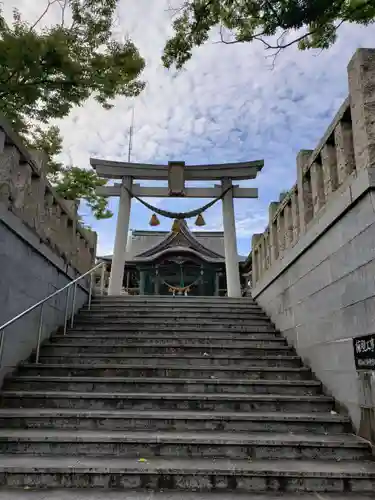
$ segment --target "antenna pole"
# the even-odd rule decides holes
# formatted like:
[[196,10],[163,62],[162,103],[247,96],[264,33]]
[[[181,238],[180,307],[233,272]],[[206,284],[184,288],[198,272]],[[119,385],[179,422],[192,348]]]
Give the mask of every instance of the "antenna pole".
[[129,131],[129,140],[128,157],[128,161],[129,163],[131,158],[132,144],[133,135],[134,125],[134,106],[133,104],[132,111],[132,116],[131,123]]

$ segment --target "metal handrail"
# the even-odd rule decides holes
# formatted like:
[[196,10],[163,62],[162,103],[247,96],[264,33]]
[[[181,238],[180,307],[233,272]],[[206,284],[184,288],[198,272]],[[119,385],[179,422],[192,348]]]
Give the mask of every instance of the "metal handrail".
[[1,368],[4,345],[5,334],[4,330],[20,319],[39,307],[41,307],[39,319],[38,336],[35,363],[39,362],[41,338],[43,329],[43,312],[45,303],[52,298],[67,290],[64,318],[64,335],[66,334],[69,314],[69,307],[71,287],[74,286],[73,293],[73,299],[71,305],[71,309],[72,313],[70,323],[72,329],[74,325],[74,313],[75,307],[77,286],[78,282],[90,274],[90,278],[88,308],[90,311],[91,307],[93,280],[93,274],[97,269],[102,268],[100,283],[100,294],[103,295],[104,291],[104,284],[105,262],[101,262],[82,275],[70,282],[66,285],[30,307],[0,326],[0,333],[1,337],[0,342],[0,366]]

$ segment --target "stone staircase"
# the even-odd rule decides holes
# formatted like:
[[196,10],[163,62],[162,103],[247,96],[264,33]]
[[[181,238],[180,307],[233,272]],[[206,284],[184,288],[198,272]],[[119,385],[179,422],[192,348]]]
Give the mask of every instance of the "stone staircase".
[[[322,393],[322,387],[252,299],[202,298],[105,297],[93,301],[91,312],[84,308],[77,317],[74,329],[65,336],[57,335],[42,347],[39,365],[31,359],[21,365],[17,373],[6,380],[1,395],[0,422],[0,485],[4,488],[60,488],[128,490],[123,499],[217,499],[268,499],[280,494],[289,499],[296,493],[309,492],[309,498],[324,500],[334,493],[346,498],[368,498],[375,496],[375,464],[369,444],[353,435],[349,419],[336,413],[334,399]],[[95,498],[90,496],[69,497],[66,490],[63,498]],[[55,498],[54,491],[42,498]],[[10,499],[14,493],[6,493]]]

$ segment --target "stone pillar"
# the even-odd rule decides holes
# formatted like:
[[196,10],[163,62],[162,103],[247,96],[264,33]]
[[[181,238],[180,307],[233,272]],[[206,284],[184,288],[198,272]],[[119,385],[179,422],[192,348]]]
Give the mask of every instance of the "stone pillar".
[[278,215],[276,220],[277,236],[279,253],[279,257],[281,258],[284,252],[285,248],[285,225],[284,214],[282,210]]
[[324,206],[325,202],[325,197],[323,169],[321,164],[316,161],[312,163],[310,168],[311,188],[313,208],[314,215],[318,213],[320,209]]
[[276,223],[273,222],[274,217],[275,213],[279,206],[279,202],[271,202],[269,206],[269,223],[270,245],[270,267],[277,260],[279,255],[279,251],[277,233],[277,228]]
[[218,271],[216,271],[215,276],[215,296],[219,296],[220,292],[219,293],[220,287],[220,275]]
[[267,229],[264,234],[265,242],[265,267],[267,270],[270,266],[270,239],[269,230]]
[[[241,292],[238,257],[236,234],[235,220],[232,190],[229,190],[224,197],[222,201],[224,234],[225,260],[226,265],[227,287],[227,293],[228,297],[241,297]],[[229,179],[222,179],[222,187],[223,191],[232,185],[232,181]]]
[[334,134],[337,159],[337,166],[338,184],[341,185],[344,181],[352,172],[355,168],[353,137],[352,126],[350,122],[339,121],[335,128]]
[[155,276],[154,287],[154,295],[159,295],[160,291],[160,283],[159,276],[157,275]]
[[298,197],[296,190],[294,189],[291,193],[291,212],[293,231],[292,241],[292,245],[293,245],[297,242],[299,238],[300,224],[299,212]]
[[311,190],[310,173],[305,171],[312,152],[311,150],[301,150],[297,156],[297,175],[298,197],[300,228],[300,234],[304,233],[307,225],[313,217],[312,194]]
[[262,268],[262,273],[266,272],[267,268],[267,248],[266,233],[263,233],[262,238],[261,252]]
[[324,188],[324,192],[326,201],[330,195],[330,194],[336,190],[338,186],[337,167],[337,161],[336,150],[334,146],[330,144],[325,144],[322,148],[321,153],[321,157],[323,172]]
[[140,269],[140,276],[139,291],[139,295],[145,295],[146,274],[146,272],[144,269]]
[[354,149],[356,169],[359,170],[366,168],[375,167],[375,60],[375,49],[358,49],[351,60],[348,66],[349,90],[352,124]]
[[292,211],[292,207],[290,202],[289,202],[285,205],[284,209],[284,213],[285,235],[285,249],[287,249],[292,245],[293,241],[293,228]]
[[122,183],[121,195],[120,196],[118,213],[115,239],[109,286],[108,295],[120,295],[123,285],[123,280],[125,267],[126,247],[128,237],[131,203],[131,196],[125,188],[130,190],[132,185],[132,177],[124,177]]
[[256,233],[252,235],[252,271],[253,283],[256,283],[260,278],[261,271],[259,263],[259,246],[258,244],[262,235],[263,234],[256,234]]

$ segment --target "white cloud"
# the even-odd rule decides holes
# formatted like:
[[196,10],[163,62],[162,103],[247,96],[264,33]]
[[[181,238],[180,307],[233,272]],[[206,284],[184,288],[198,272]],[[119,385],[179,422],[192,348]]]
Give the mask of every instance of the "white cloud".
[[[265,159],[265,168],[256,180],[244,184],[259,187],[260,200],[241,200],[236,203],[237,227],[240,253],[248,253],[252,233],[261,231],[267,223],[268,202],[277,198],[280,191],[295,183],[295,156],[299,149],[314,148],[347,93],[346,67],[354,51],[361,46],[375,46],[375,33],[373,27],[344,26],[340,29],[339,40],[330,50],[319,54],[313,51],[301,52],[292,47],[280,55],[273,70],[261,44],[250,44],[227,46],[211,43],[194,51],[193,58],[182,72],[167,71],[162,67],[160,58],[165,40],[171,32],[170,14],[167,0],[120,0],[116,36],[130,35],[148,62],[143,78],[147,81],[147,89],[135,101],[135,131],[132,161],[163,163],[171,159],[181,159],[189,163],[221,162]],[[61,124],[64,140],[64,153],[81,166],[89,166],[89,156],[117,159],[126,159],[132,101],[118,98],[114,110],[106,111],[91,99],[83,107],[75,109]],[[88,220],[99,232],[99,252],[108,253],[113,243],[115,220],[99,222]],[[179,200],[158,200],[157,204],[170,209],[184,210],[203,205],[205,200]],[[151,214],[139,204],[133,206],[131,226],[139,228],[146,227]],[[21,5],[21,9],[33,20],[40,9],[40,3],[27,0],[12,0],[9,5]],[[216,229],[221,227],[221,208],[219,204],[208,212],[206,218],[209,228]],[[171,221],[163,221],[162,228],[170,228]],[[116,209],[116,200],[111,200],[111,206]]]

